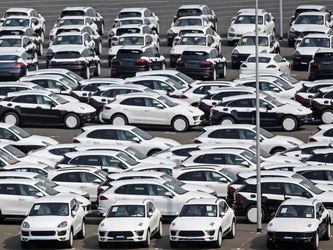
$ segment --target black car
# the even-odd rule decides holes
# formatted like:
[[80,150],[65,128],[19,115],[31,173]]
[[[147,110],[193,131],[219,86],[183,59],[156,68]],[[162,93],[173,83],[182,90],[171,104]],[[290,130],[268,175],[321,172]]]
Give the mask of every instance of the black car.
[[311,81],[318,79],[328,78],[332,78],[333,76],[333,49],[319,49],[315,54],[312,61],[309,64],[309,74],[308,79]]
[[333,81],[323,80],[321,81],[312,82],[303,84],[301,89],[298,90],[295,95],[295,100],[303,105],[307,107],[310,106],[310,102],[313,97],[318,93],[319,93],[320,89],[327,87],[329,87],[333,85]]
[[124,45],[117,53],[115,57],[111,60],[111,77],[127,77],[134,76],[138,72],[154,70],[165,70],[165,60],[164,56],[160,55],[156,48],[143,46],[141,47],[129,45]]
[[319,90],[319,91],[311,100],[311,110],[312,108],[314,118],[319,119],[321,119],[322,123],[329,124],[333,123],[333,105],[332,107],[333,101],[333,88],[331,87],[326,87],[328,88],[323,88]]
[[226,73],[227,63],[225,58],[219,53],[217,49],[206,46],[188,46],[183,52],[180,58],[176,62],[176,70],[190,76],[194,78],[207,78],[212,80],[216,80],[218,76],[221,77],[226,77]]

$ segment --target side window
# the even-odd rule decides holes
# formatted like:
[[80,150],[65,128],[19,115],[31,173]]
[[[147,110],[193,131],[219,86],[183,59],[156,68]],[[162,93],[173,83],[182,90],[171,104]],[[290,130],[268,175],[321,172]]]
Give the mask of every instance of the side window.
[[237,155],[230,154],[226,154],[225,156],[225,160],[226,164],[231,165],[242,165],[242,164],[245,160],[241,157]]
[[122,186],[115,190],[115,193],[118,194],[127,194],[127,190],[129,185],[126,185]]
[[110,156],[101,156],[102,164],[102,166],[104,166],[117,167],[118,165],[118,164],[122,163],[119,160],[114,157]]
[[109,129],[99,129],[101,130],[97,130],[93,131],[86,136],[89,138],[96,138],[103,139],[116,140],[118,139],[117,134],[117,130]]
[[18,103],[36,104],[37,103],[36,98],[36,96],[34,95],[26,95],[22,96],[19,96],[13,99],[12,101]]
[[81,182],[81,180],[80,176],[78,172],[75,172],[71,173],[67,173],[61,174],[57,176],[54,179],[53,177],[53,181],[70,182]]
[[250,140],[254,140],[256,137],[256,133],[253,131],[245,129],[239,129],[239,138],[241,139]]
[[161,90],[166,90],[166,91],[171,88],[172,89],[169,85],[164,82],[158,81],[154,81],[154,89]]
[[229,207],[225,201],[221,201],[219,205],[220,209],[220,211],[224,212],[225,213],[228,211]]
[[73,152],[76,150],[73,148],[55,148],[57,149],[52,149],[48,151],[52,154],[61,156],[69,152]]
[[206,163],[215,164],[226,164],[226,160],[224,155],[220,154],[207,154]]
[[5,195],[18,195],[17,184],[0,184],[0,194]]
[[164,106],[162,103],[155,99],[151,98],[144,98],[146,108],[147,107],[158,107],[156,106],[160,104]]
[[169,190],[168,190],[162,186],[158,185],[149,184],[148,186],[147,184],[148,188],[149,195],[151,195],[164,196],[166,192],[169,192]]
[[126,99],[119,104],[125,105],[136,106],[145,106],[144,98],[130,98]]
[[128,185],[127,192],[128,194],[137,195],[149,195],[148,188],[146,184],[135,184],[131,185]]
[[79,173],[81,180],[81,182],[86,183],[91,183],[97,179],[98,179],[94,174],[85,172],[81,172]]
[[207,156],[205,155],[201,155],[199,156],[196,158],[195,158],[193,162],[198,163],[206,163],[207,160]]
[[206,179],[207,181],[216,182],[223,177],[222,175],[216,172],[210,171],[205,171]]
[[188,172],[181,175],[176,179],[187,181],[206,181],[206,179],[205,172],[203,171],[195,171],[191,172]]
[[[256,86],[256,82],[248,82],[242,85],[245,85],[243,86],[251,87],[255,88]],[[260,87],[261,89],[261,86]]]
[[19,184],[19,195],[26,196],[36,196],[37,193],[40,192],[39,190],[34,187],[29,185]]
[[322,170],[323,171],[310,171],[302,173],[303,176],[311,180],[326,180],[326,171]]
[[279,183],[263,183],[262,185],[263,193],[268,194],[281,194],[282,196],[282,191],[281,184]]
[[19,140],[19,138],[17,138],[17,136],[10,131],[6,129],[2,128],[0,128],[0,139],[6,139],[11,140],[16,139],[14,140]]
[[230,107],[243,107],[250,108],[254,107],[252,100],[253,99],[239,99],[241,100],[236,100],[231,102],[226,106]]
[[324,98],[333,99],[333,91],[331,92],[329,92],[324,95]]
[[273,108],[273,106],[266,101],[262,99],[260,99],[259,102],[260,108],[267,108],[268,107]]
[[238,130],[236,129],[222,129],[214,131],[208,135],[209,138],[213,138],[228,139],[238,139],[239,137]]
[[331,130],[327,130],[324,134],[324,136],[331,137],[333,137],[333,129],[329,129]]
[[284,183],[285,194],[287,195],[296,196],[302,196],[303,192],[307,192],[304,188],[296,184],[290,183]]
[[45,104],[49,105],[53,102],[49,97],[45,96],[38,95],[36,96],[37,102],[37,104]]
[[68,163],[72,164],[84,165],[97,166],[101,166],[101,159],[99,155],[85,155],[83,156],[79,156],[75,158]]

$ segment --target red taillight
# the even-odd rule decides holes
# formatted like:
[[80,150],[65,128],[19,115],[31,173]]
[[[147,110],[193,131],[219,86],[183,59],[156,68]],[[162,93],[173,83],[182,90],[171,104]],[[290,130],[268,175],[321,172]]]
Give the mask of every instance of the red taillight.
[[228,187],[228,192],[234,193],[236,190],[234,187]]
[[204,66],[209,66],[213,65],[213,63],[209,61],[203,61],[201,65]]
[[173,20],[174,24],[178,19],[178,17],[175,16]]
[[98,102],[93,98],[89,98],[89,103]]
[[79,97],[75,92],[71,91],[70,94],[70,96],[77,98]]
[[24,63],[20,62],[16,62],[15,64],[14,62],[14,66],[24,66]]
[[61,167],[57,165],[56,164],[55,169],[61,169]]
[[147,62],[147,60],[139,58],[140,59],[137,59],[135,63],[138,64],[146,64]]
[[81,65],[85,64],[85,61],[79,60],[76,61],[75,60],[73,64],[77,65]]
[[81,143],[79,140],[75,139],[73,139],[72,143]]
[[202,142],[200,140],[196,139],[194,141],[195,144],[201,144]]
[[101,201],[102,200],[108,200],[108,198],[102,195],[103,196],[99,196],[99,200]]
[[244,196],[238,193],[234,195],[235,199],[239,199],[244,198]]
[[296,101],[297,100],[302,100],[305,99],[301,96],[297,94],[295,96]]
[[313,100],[311,100],[311,105],[318,105],[319,103],[317,101]]
[[269,65],[265,68],[276,68],[276,65]]
[[313,138],[309,138],[309,140],[307,141],[312,142],[317,142],[317,140]]
[[242,65],[239,67],[243,68],[247,68],[248,67],[244,64],[240,64]]
[[119,64],[119,59],[115,58],[114,57],[111,61],[111,64]]
[[310,65],[310,68],[317,68],[318,67],[318,63],[314,62],[312,62],[308,65]]
[[51,60],[50,65],[56,65],[57,64],[56,61],[52,61]]
[[187,99],[189,98],[185,95],[181,95],[180,98],[181,99]]
[[112,37],[112,39],[110,40],[116,41],[119,39],[116,37]]
[[102,188],[98,188],[97,191],[98,191],[98,195],[102,193],[104,190]]
[[199,102],[199,106],[207,106],[207,104],[201,101]]
[[184,65],[186,63],[182,60],[177,60],[176,63],[178,65]]

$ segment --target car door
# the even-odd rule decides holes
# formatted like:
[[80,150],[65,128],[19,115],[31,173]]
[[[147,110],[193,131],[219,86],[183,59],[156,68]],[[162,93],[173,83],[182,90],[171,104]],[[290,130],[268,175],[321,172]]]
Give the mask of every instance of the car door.
[[79,205],[76,199],[72,199],[70,203],[70,217],[71,215],[73,222],[72,220],[74,231],[74,235],[78,233],[80,231],[81,227],[82,219],[80,218],[80,214],[78,214]]
[[259,101],[260,109],[259,107],[260,113],[260,125],[263,126],[271,126],[278,125],[280,122],[279,117],[276,112],[275,109],[276,108],[263,99],[260,99]]
[[[80,189],[83,185],[81,182],[80,173],[78,172],[66,172],[68,173],[63,173],[56,176],[51,180],[60,185],[68,186]],[[89,192],[90,197],[90,199],[93,194],[94,196],[94,193],[90,194]]]
[[31,185],[22,184],[18,184],[19,206],[19,214],[22,216],[26,215],[27,212],[30,211],[31,208],[35,201],[39,198],[36,194],[41,192],[37,188]]
[[150,218],[150,225],[151,231],[157,230],[159,226],[159,221],[160,219],[153,203],[149,201],[148,203],[147,201],[146,210],[147,216],[149,219],[148,213],[151,212],[152,214],[152,216]]
[[13,184],[5,183],[4,184],[0,184],[0,198],[1,202],[0,207],[2,215],[20,215],[20,208],[19,201],[18,188],[17,184]]
[[132,97],[124,100],[120,103],[122,111],[126,116],[128,120],[129,123],[139,124],[143,124],[147,122],[145,119],[145,109],[146,111],[145,101],[143,97]]
[[[318,228],[319,232],[319,237],[322,237],[327,229],[327,224],[326,217],[324,217],[324,213],[323,215],[325,209],[322,203],[318,202],[316,205],[316,215],[315,213],[316,218],[319,222]],[[329,224],[328,226],[330,226]]]
[[218,197],[226,198],[227,197],[227,193],[228,185],[230,184],[223,175],[215,171],[209,170],[207,170],[203,172],[205,172],[206,180],[206,186],[216,191]]
[[167,125],[171,124],[170,117],[172,114],[169,113],[169,108],[162,103],[158,100],[154,98],[150,98],[146,97],[144,100],[145,107],[144,114],[144,119],[146,124]]
[[190,184],[201,186],[205,186],[207,185],[206,180],[206,176],[205,171],[199,170],[193,170],[182,174],[177,177],[178,180],[180,180],[185,183]]
[[233,115],[238,123],[240,123],[253,124],[255,119],[254,120],[255,110],[255,106],[252,99],[248,98],[244,98],[236,100],[230,102],[227,106],[228,110],[229,108],[228,114],[233,114]]
[[63,110],[61,110],[61,105],[59,105],[50,98],[48,96],[40,95],[36,95],[36,99],[37,103],[35,107],[35,122],[47,123],[56,124],[64,121],[62,119],[62,114]]
[[234,217],[233,214],[232,210],[225,201],[220,201],[218,206],[220,211],[219,217],[220,216],[222,211],[224,214],[222,218],[222,223],[223,235],[231,228],[232,222]]
[[263,205],[264,205],[269,217],[273,215],[271,214],[276,211],[280,205],[285,199],[285,197],[283,191],[282,184],[280,183],[263,183],[262,186],[262,201]]
[[6,106],[14,108],[17,110],[20,116],[22,122],[30,122],[35,121],[36,115],[36,106],[37,102],[36,95],[21,95],[13,98],[12,102],[8,102]]
[[160,185],[154,184],[147,184],[148,188],[149,195],[149,199],[152,200],[155,205],[160,211],[162,215],[166,216],[170,216],[175,215],[177,210],[178,210],[177,205],[177,203],[172,199],[174,198],[166,195],[165,194],[169,192],[170,194],[170,191],[164,187]]
[[151,66],[152,70],[157,70],[162,69],[164,62],[161,58],[162,57],[155,47],[150,48],[146,49],[152,51],[148,54],[152,55],[150,57],[151,62]]
[[283,183],[284,191],[285,200],[286,199],[304,198],[306,194],[312,197],[312,196],[309,192],[299,185],[298,184],[290,183]]

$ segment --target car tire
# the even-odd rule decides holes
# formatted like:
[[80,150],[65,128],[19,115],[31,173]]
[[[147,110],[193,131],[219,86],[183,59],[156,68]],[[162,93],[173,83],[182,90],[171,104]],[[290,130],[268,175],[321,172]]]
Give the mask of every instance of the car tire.
[[227,74],[227,67],[226,62],[223,67],[223,71],[222,72],[219,76],[219,77],[224,78],[226,78]]
[[161,151],[161,149],[152,149],[147,153],[147,157],[154,155],[156,153]]
[[166,65],[164,61],[163,63],[162,61],[161,70],[165,70],[166,69]]
[[221,248],[222,246],[222,231],[223,230],[219,229],[217,237],[217,240],[213,243],[213,247],[216,248]]
[[266,240],[266,245],[267,249],[274,249],[275,247],[275,242],[274,242],[270,240]]
[[323,236],[323,240],[330,240],[331,236],[331,227],[329,219],[327,222],[327,226],[326,224],[327,227],[325,232]]
[[86,235],[86,230],[85,223],[86,222],[82,221],[82,226],[80,231],[78,232],[77,237],[79,239],[84,239]]
[[[253,205],[247,208],[245,213],[247,221],[251,223],[252,224],[258,223],[257,222],[257,209],[256,205]],[[262,216],[262,221],[266,220],[265,219],[265,213],[264,209],[261,209],[262,213],[261,212]]]
[[320,117],[320,118],[322,122],[322,123],[326,124],[330,124],[333,123],[333,110],[330,109],[326,109],[322,111]]
[[106,242],[99,242],[99,248],[107,248],[107,246],[108,246]]
[[282,147],[275,147],[277,148],[273,148],[270,152],[270,154],[274,155],[274,154],[285,151],[286,149]]
[[212,74],[211,79],[212,81],[216,81],[217,77],[217,72],[215,67],[214,70]]
[[85,79],[90,79],[90,69],[89,65],[86,66],[85,75]]
[[94,76],[98,77],[99,75],[100,77],[101,71],[101,66],[99,61],[96,66],[95,73],[94,71]]
[[120,114],[116,114],[112,116],[111,120],[111,124],[116,125],[126,125],[128,124],[128,120],[125,115]]
[[318,249],[319,245],[319,234],[317,231],[313,240],[310,244],[311,249],[316,250]]
[[74,239],[73,234],[73,230],[71,229],[70,233],[69,238],[68,240],[64,242],[64,247],[66,248],[70,248],[70,250],[73,246],[73,241]]
[[230,117],[226,117],[222,118],[219,122],[220,125],[231,125],[236,123],[234,119]]
[[38,51],[37,52],[38,56],[42,56],[43,52],[43,45],[41,42],[38,47]]
[[288,42],[288,47],[294,47],[294,41],[289,39]]
[[67,114],[64,119],[64,123],[66,128],[70,129],[74,129],[78,128],[81,124],[81,122],[79,116],[75,114],[71,113],[69,114]]
[[45,35],[43,31],[41,31],[40,35],[41,39],[41,43],[44,43],[45,41]]
[[231,239],[235,238],[236,234],[236,224],[234,219],[231,226],[231,229],[229,233],[227,234],[227,238]]
[[27,242],[21,241],[21,248],[25,249],[29,249],[31,245],[29,244],[31,243]]
[[142,247],[149,248],[150,247],[150,243],[151,241],[150,237],[151,237],[149,228],[147,231],[146,238],[142,245],[144,246]]
[[99,35],[102,36],[103,35],[105,30],[105,26],[103,22],[101,23],[101,27],[98,31]]
[[179,247],[179,243],[175,241],[169,241],[170,247],[173,248],[178,248]]
[[101,55],[102,53],[102,41],[99,41],[98,44],[98,48],[96,52],[97,55]]
[[184,132],[188,130],[189,128],[189,123],[187,119],[188,118],[186,118],[182,116],[176,116],[172,121],[172,125],[173,129],[177,132]]
[[281,125],[284,130],[288,132],[296,130],[298,127],[298,123],[297,119],[293,116],[286,116],[282,118]]
[[3,121],[8,124],[17,125],[21,124],[20,123],[20,119],[18,115],[19,114],[17,114],[13,112],[7,112],[3,117]]
[[163,227],[161,219],[159,222],[159,226],[158,230],[156,234],[156,238],[160,239],[161,237],[162,239],[163,233]]
[[96,112],[96,121],[103,124],[104,123],[105,123],[103,119],[102,118],[102,113],[103,109],[102,108],[100,109]]

